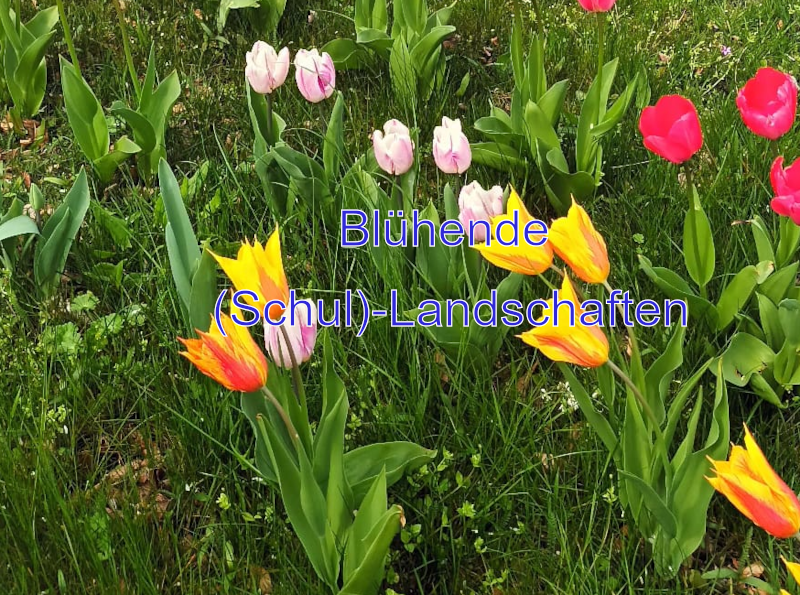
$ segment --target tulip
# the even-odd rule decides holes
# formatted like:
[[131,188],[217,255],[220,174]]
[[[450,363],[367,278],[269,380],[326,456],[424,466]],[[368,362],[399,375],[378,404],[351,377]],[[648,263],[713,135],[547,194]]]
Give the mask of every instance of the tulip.
[[[517,336],[526,343],[538,349],[548,358],[557,362],[566,362],[581,366],[595,368],[605,364],[609,359],[609,346],[607,338],[599,326],[587,326],[582,323],[581,316],[585,312],[582,308],[568,275],[564,275],[561,289],[558,294],[559,305],[557,315],[557,321],[552,320],[555,316],[553,299],[547,301],[547,305],[537,323],[541,324]],[[571,302],[574,306],[575,317],[573,321],[570,305],[565,302]],[[545,322],[545,315],[550,318]]]
[[793,78],[786,74],[771,68],[760,68],[754,77],[750,79],[738,93],[736,103],[745,124],[753,133],[771,140],[776,140],[792,128],[796,116],[798,96],[797,86]]
[[771,202],[771,207],[777,214],[791,218],[796,225],[800,225],[800,158],[787,168],[783,168],[783,157],[777,157],[773,163],[770,177],[773,190],[775,195]]
[[[247,327],[237,324],[227,315],[223,313],[221,317],[222,330],[214,323],[210,332],[197,331],[199,339],[177,338],[188,350],[180,353],[196,366],[198,370],[230,390],[245,392],[252,392],[260,389],[266,384],[268,367],[266,359],[252,337]],[[231,314],[237,313],[241,319],[241,313],[232,305]]]
[[[461,189],[458,202],[459,208],[459,220],[468,233],[471,222],[485,221],[490,227],[492,218],[501,215],[503,211],[503,189],[497,185],[488,190],[484,190],[477,181],[474,181]],[[473,239],[477,242],[486,242],[486,230],[484,225],[474,225]]]
[[589,12],[606,12],[610,10],[614,7],[616,0],[579,0],[579,3],[583,9]]
[[472,156],[469,141],[462,131],[461,123],[459,119],[452,120],[447,117],[443,117],[441,126],[434,127],[433,154],[436,165],[442,172],[452,174],[461,174],[469,168]]
[[[289,301],[289,289],[282,262],[279,232],[277,227],[263,248],[257,240],[252,247],[246,240],[240,248],[236,259],[230,259],[211,253],[230,279],[237,291],[248,290],[256,293],[257,299],[244,295],[240,296],[246,304],[256,307],[264,308],[269,301],[279,300],[285,304]],[[276,321],[284,310],[279,305],[272,305],[267,314]]]
[[331,96],[335,89],[336,71],[331,57],[326,51],[321,54],[315,48],[309,51],[302,49],[297,52],[294,62],[296,70],[296,82],[299,90],[305,99],[312,103],[318,103]]
[[[292,356],[297,365],[310,359],[315,345],[317,334],[317,311],[312,301],[300,302],[295,305],[293,325],[288,312],[281,326],[265,325],[265,345],[270,357],[275,364],[283,368],[292,368]],[[286,343],[286,336],[289,340],[289,348]]]
[[[506,213],[492,218],[492,240],[488,246],[484,243],[473,246],[480,252],[486,260],[498,267],[514,272],[529,275],[537,275],[548,269],[552,265],[553,251],[548,241],[539,246],[532,246],[525,241],[523,231],[526,224],[534,219],[527,210],[516,192],[512,190],[506,205]],[[519,236],[517,245],[502,246],[497,240],[497,234],[498,224],[505,220],[513,221],[514,212],[518,212],[519,226]],[[514,233],[510,225],[504,225],[500,230],[500,236],[504,242],[511,243]]]
[[[796,583],[800,584],[800,564],[792,562],[787,561],[782,555],[781,559],[784,563],[787,569],[795,581]],[[782,594],[787,592],[782,590]]]
[[245,74],[251,86],[258,94],[270,94],[284,83],[288,73],[290,62],[290,54],[287,47],[282,48],[278,54],[271,45],[259,40],[253,46],[251,51],[246,53],[246,64]]
[[794,493],[774,471],[745,424],[745,447],[734,445],[728,461],[715,461],[710,459],[717,477],[713,478],[706,478],[713,487],[722,494],[743,514],[755,524],[774,536],[780,538],[788,538],[797,535],[800,530],[800,502]]
[[379,130],[374,131],[372,136],[374,153],[377,161],[382,170],[391,175],[401,175],[409,171],[413,163],[413,155],[414,145],[411,139],[409,129],[403,124],[394,118],[386,122],[383,127],[383,133]]
[[644,138],[644,144],[646,148],[665,159],[673,163],[678,164],[685,162],[700,150],[703,141],[701,128],[696,109],[690,100],[677,95],[663,96],[654,106],[646,107],[642,112],[639,124],[640,131]]
[[569,210],[567,216],[555,220],[550,227],[548,238],[556,254],[565,261],[579,278],[589,283],[605,283],[608,277],[610,268],[606,246],[603,238],[595,229],[587,213],[573,198],[572,205]]

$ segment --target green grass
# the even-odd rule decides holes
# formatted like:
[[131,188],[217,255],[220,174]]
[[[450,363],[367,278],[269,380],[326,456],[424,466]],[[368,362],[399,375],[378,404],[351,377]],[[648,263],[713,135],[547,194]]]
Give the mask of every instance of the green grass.
[[[67,278],[54,299],[42,303],[34,297],[32,276],[24,265],[0,281],[0,414],[0,593],[255,593],[259,567],[270,573],[276,594],[324,594],[287,522],[280,501],[235,454],[249,451],[253,438],[235,397],[199,375],[178,354],[177,336],[186,334],[170,272],[156,195],[124,173],[109,188],[96,187],[97,202],[128,225],[131,245],[118,241],[91,213],[68,262]],[[392,549],[389,587],[404,594],[691,593],[688,570],[673,580],[655,576],[644,542],[628,524],[614,495],[614,470],[593,431],[568,406],[560,375],[546,359],[509,336],[491,373],[477,373],[443,357],[421,334],[374,321],[361,339],[350,329],[332,330],[339,371],[347,385],[353,412],[348,425],[349,447],[377,440],[409,439],[440,451],[435,463],[392,488],[390,498],[404,507],[408,525]],[[705,138],[697,180],[715,232],[718,259],[712,294],[754,253],[748,228],[730,223],[768,212],[768,146],[743,128],[734,104],[735,91],[764,63],[792,72],[800,56],[796,45],[799,2],[621,0],[608,31],[607,56],[619,55],[623,80],[645,69],[653,102],[664,93],[684,93],[698,105]],[[241,13],[232,12],[223,43],[206,38],[194,9],[215,29],[216,1],[154,0],[128,4],[135,64],[143,71],[150,44],[155,41],[160,74],[177,67],[185,91],[168,133],[168,157],[180,180],[208,161],[206,181],[186,204],[199,237],[229,256],[244,237],[266,238],[275,225],[250,164],[252,135],[244,93],[244,55],[258,36]],[[470,124],[488,112],[489,101],[513,89],[509,68],[479,62],[486,46],[499,58],[508,48],[513,3],[499,0],[459,0],[453,20],[460,36],[449,56],[446,87],[418,114],[402,114],[392,96],[387,70],[339,74],[337,85],[347,99],[347,162],[369,150],[369,133],[394,115],[420,127],[421,205],[439,198],[445,180],[430,159],[430,135],[443,114],[460,117],[471,140],[479,140]],[[638,269],[636,248],[660,265],[682,271],[681,232],[686,200],[676,168],[651,156],[641,145],[635,109],[606,143],[606,182],[587,207],[610,247],[613,284],[643,298],[661,295]],[[365,253],[340,249],[334,230],[326,237],[316,222],[295,217],[281,223],[288,281],[318,297],[359,287],[378,303],[389,294]],[[56,64],[68,51],[60,36],[48,54],[49,84],[42,117],[48,124],[49,143],[5,160],[4,201],[25,196],[22,175],[43,186],[49,204],[61,201],[60,187],[44,178],[72,179],[85,163],[66,123]],[[85,0],[67,6],[82,69],[104,106],[132,96],[112,4]],[[707,540],[687,566],[700,571],[759,561],[773,586],[786,582],[777,555],[792,556],[792,544],[772,541],[720,498],[713,499]],[[594,29],[575,1],[545,1],[548,77],[571,79],[569,109],[575,111],[574,90],[586,89],[595,69]],[[739,441],[741,422],[746,420],[776,468],[790,485],[800,485],[800,433],[795,406],[782,413],[745,393],[731,390],[732,435]],[[289,3],[277,37],[293,51],[352,33],[350,0],[305,0]],[[290,82],[276,94],[276,108],[287,121],[292,146],[317,147],[330,104],[306,105]],[[551,217],[542,189],[530,182],[523,195],[533,214]],[[700,330],[689,334],[688,362],[700,362],[708,341]],[[321,362],[316,359],[303,367],[314,409]],[[467,175],[485,185],[509,182],[496,171],[474,167]],[[66,304],[89,291],[98,299],[93,309],[80,313]],[[654,330],[643,337],[647,351],[658,354],[667,338]],[[800,139],[796,130],[780,140],[788,160]],[[472,81],[463,99],[453,94],[466,71]],[[122,263],[121,283],[109,280],[108,266]],[[739,592],[719,583],[692,592]],[[528,282],[526,295],[541,296],[544,284]],[[143,471],[118,471],[146,459]],[[6,136],[4,148],[18,147],[18,138]],[[305,19],[308,8],[318,11],[312,25]],[[723,59],[719,46],[731,46],[732,56]],[[426,292],[409,291],[409,303]],[[225,493],[229,507],[216,502]]]

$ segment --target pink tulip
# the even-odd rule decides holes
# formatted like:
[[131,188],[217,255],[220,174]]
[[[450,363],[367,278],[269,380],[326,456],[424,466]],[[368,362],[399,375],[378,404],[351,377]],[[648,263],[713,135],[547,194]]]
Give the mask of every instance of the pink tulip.
[[[485,221],[490,224],[492,218],[503,214],[503,189],[497,185],[485,191],[477,181],[474,181],[461,189],[458,202],[460,212],[458,218],[465,230],[469,235],[470,222]],[[474,225],[473,239],[474,243],[484,242],[486,238],[486,225]]]
[[459,119],[452,120],[444,116],[441,125],[434,128],[433,153],[434,159],[439,169],[445,173],[456,174],[461,174],[469,168],[472,156],[469,141],[462,131],[461,123]]
[[315,49],[309,50],[302,49],[297,52],[294,62],[296,70],[296,80],[299,91],[305,99],[312,103],[318,103],[331,96],[335,89],[336,71],[331,57],[326,51],[321,54]]
[[374,153],[377,161],[382,170],[391,175],[401,175],[407,172],[412,166],[414,145],[408,128],[397,119],[387,121],[384,125],[383,132],[379,130],[374,131],[372,136]]
[[271,45],[261,41],[257,41],[250,52],[246,53],[246,64],[245,74],[251,86],[258,94],[270,94],[284,83],[288,73],[290,62],[290,54],[287,47],[282,48],[278,54]]
[[645,107],[640,116],[639,128],[643,138],[645,147],[654,153],[675,164],[680,164],[686,161],[699,151],[702,146],[703,140],[701,127],[698,115],[694,104],[688,99],[678,95],[668,95],[660,98],[655,106]]
[[582,8],[589,12],[606,12],[610,10],[614,7],[616,0],[578,0]]
[[[310,359],[315,345],[317,334],[317,310],[312,300],[305,302],[300,302],[295,305],[294,316],[294,324],[291,324],[290,312],[286,311],[283,324],[278,327],[265,323],[265,345],[272,361],[279,367],[292,368],[292,360],[281,326],[285,330],[290,342],[290,348],[295,360],[298,365]],[[311,316],[309,325],[309,309]],[[306,304],[310,304],[310,309]]]
[[755,134],[773,140],[777,139],[786,133],[792,128],[796,116],[798,97],[798,90],[795,81],[788,75],[771,68],[761,68],[745,85],[739,92],[736,101],[739,111],[746,126]]
[[771,202],[771,207],[778,215],[790,217],[795,224],[800,225],[800,159],[796,160],[792,165],[784,169],[783,165],[784,157],[777,157],[773,163],[771,170],[771,182],[775,196]]

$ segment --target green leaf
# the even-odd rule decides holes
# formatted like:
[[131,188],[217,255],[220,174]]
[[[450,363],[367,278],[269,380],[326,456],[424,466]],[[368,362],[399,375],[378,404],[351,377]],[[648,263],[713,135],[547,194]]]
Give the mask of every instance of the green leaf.
[[674,538],[678,532],[678,522],[673,513],[669,509],[664,501],[649,484],[645,482],[642,478],[623,470],[620,470],[620,476],[632,485],[635,490],[641,494],[644,505],[647,509],[655,518],[661,528],[668,537]]
[[557,364],[569,385],[581,411],[586,419],[603,442],[610,454],[614,456],[616,461],[618,442],[617,435],[613,430],[606,417],[601,414],[595,407],[591,397],[582,384],[577,378],[569,366],[561,363]]
[[778,316],[780,324],[784,331],[786,340],[792,347],[796,347],[800,346],[800,301],[793,299],[785,299],[779,304],[778,311]]
[[143,149],[125,136],[123,136],[115,142],[114,147],[112,152],[105,155],[93,163],[95,170],[103,183],[108,183],[113,177],[120,164],[131,156],[139,153]]
[[659,425],[663,423],[665,415],[665,402],[675,371],[683,364],[683,343],[685,335],[685,327],[678,326],[672,336],[665,350],[645,373],[646,397]]
[[525,109],[524,116],[527,136],[531,145],[531,153],[536,155],[536,139],[540,140],[549,148],[560,146],[560,140],[549,120],[547,116],[535,102],[529,101]]
[[508,145],[495,142],[484,142],[480,143],[471,143],[470,146],[472,154],[472,159],[474,163],[484,165],[505,172],[524,171],[527,167],[527,163],[517,150]]
[[221,0],[217,18],[217,26],[218,32],[222,32],[226,24],[229,12],[233,9],[252,8],[258,8],[260,4],[260,0]]
[[785,337],[779,316],[778,307],[767,297],[759,293],[756,293],[759,311],[760,322],[768,345],[772,350],[777,352],[784,343]]
[[130,127],[137,145],[139,145],[144,152],[149,153],[155,150],[157,143],[156,131],[147,117],[136,111],[130,109],[120,102],[115,102],[112,106],[110,110],[112,114],[125,121]]
[[788,297],[789,292],[796,284],[797,274],[800,263],[797,261],[778,270],[763,282],[759,287],[757,291],[772,300],[774,304],[778,305],[784,298]]
[[689,275],[698,286],[705,287],[713,275],[715,264],[715,254],[713,236],[709,221],[701,205],[696,187],[692,186],[692,203],[686,215],[683,236],[684,258]]
[[344,102],[342,93],[338,91],[337,96],[328,124],[324,140],[323,155],[324,168],[328,181],[333,181],[338,178],[341,159],[344,154],[344,139],[343,124]]
[[796,254],[797,250],[800,245],[800,226],[797,226],[789,217],[780,217],[780,225],[779,238],[775,260],[777,268],[783,268]]
[[91,204],[93,217],[100,227],[104,228],[112,238],[117,246],[124,250],[131,247],[131,240],[132,234],[125,220],[114,215],[97,202]]
[[[178,263],[182,271],[191,279],[194,273],[201,256],[198,240],[195,235],[176,179],[168,163],[162,159],[159,164],[158,171],[160,191],[169,226],[173,234],[175,254],[170,253],[170,261],[173,271]],[[188,308],[190,301],[187,296],[186,304]],[[178,258],[176,263],[173,257]]]
[[332,40],[323,46],[321,51],[329,54],[338,70],[359,69],[368,65],[372,62],[372,58],[368,52],[354,40],[346,38],[341,38]]
[[21,215],[0,224],[0,241],[17,236],[30,234],[39,235],[39,230],[35,222],[28,215]]
[[716,326],[716,320],[717,314],[715,306],[707,300],[696,295],[685,280],[671,270],[661,267],[652,267],[651,262],[646,257],[639,255],[640,266],[645,273],[662,291],[669,298],[673,300],[683,300],[687,303],[689,315],[702,319],[708,320],[711,326]]
[[770,234],[763,220],[759,215],[750,220],[751,229],[756,247],[759,261],[775,261],[775,257]]
[[47,221],[41,232],[42,237],[37,244],[34,257],[34,270],[36,281],[40,287],[52,281],[55,275],[63,271],[70,249],[88,210],[90,202],[90,193],[87,177],[83,167],[73,186],[66,196],[64,201]]
[[556,83],[541,96],[536,103],[547,118],[551,127],[555,128],[562,112],[568,86],[568,80],[563,80]]
[[411,442],[387,442],[368,445],[346,452],[343,459],[345,475],[348,483],[352,488],[355,501],[359,502],[384,469],[386,481],[389,487],[402,478],[404,474],[414,470],[433,460],[437,454],[437,450],[430,450]]
[[466,93],[469,86],[470,80],[470,73],[466,72],[462,78],[458,88],[455,94],[456,97],[463,97]]
[[735,317],[748,302],[757,285],[759,277],[759,272],[753,264],[741,269],[725,288],[722,293],[716,307],[718,315],[717,328],[718,331],[725,330],[733,321]]
[[441,49],[442,44],[445,39],[455,32],[456,28],[448,25],[446,26],[437,26],[435,27],[410,48],[411,63],[419,75],[424,75],[424,67],[429,60]]
[[636,93],[638,85],[638,73],[627,86],[625,90],[618,98],[610,108],[601,122],[595,126],[591,127],[591,134],[595,137],[600,137],[606,134],[615,128],[619,123],[627,112]]
[[108,153],[109,145],[109,132],[102,106],[90,87],[78,73],[74,66],[62,57],[60,57],[62,86],[65,106],[70,126],[81,149],[89,161],[94,162],[100,159]]
[[394,92],[401,104],[407,111],[415,109],[417,90],[417,82],[416,73],[408,46],[403,36],[399,36],[395,38],[392,47],[389,68],[391,81]]
[[217,283],[216,262],[206,246],[203,251],[196,270],[191,280],[191,286],[188,305],[188,311],[191,325],[193,329],[207,332],[211,324],[211,317],[214,311],[217,296],[216,291]]
[[768,346],[751,335],[744,333],[737,333],[731,340],[730,344],[721,357],[723,375],[726,381],[736,386],[743,387],[748,384],[754,374],[759,374],[769,366],[774,360],[775,354]]

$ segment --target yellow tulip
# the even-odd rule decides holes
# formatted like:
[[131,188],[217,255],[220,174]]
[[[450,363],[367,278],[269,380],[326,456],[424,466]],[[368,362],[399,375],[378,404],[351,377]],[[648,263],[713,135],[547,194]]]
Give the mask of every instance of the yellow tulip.
[[787,561],[782,555],[781,558],[785,565],[797,584],[800,584],[800,563],[796,563]]
[[587,213],[574,199],[566,217],[557,218],[551,225],[549,231],[549,240],[555,253],[564,260],[579,278],[589,283],[603,283],[607,280],[610,269],[606,245],[604,239],[595,229]]
[[800,530],[800,502],[795,494],[774,471],[745,424],[745,448],[734,444],[728,461],[715,461],[710,459],[717,477],[713,478],[706,478],[713,487],[722,494],[743,514],[755,524],[774,536],[780,538],[788,538],[797,535]]
[[[599,367],[609,360],[609,346],[607,338],[599,326],[589,326],[581,323],[581,317],[584,312],[569,277],[565,275],[558,295],[557,324],[555,324],[554,299],[547,300],[547,306],[536,324],[541,324],[517,336],[526,343],[538,349],[548,358],[557,362],[566,362],[586,367]],[[571,308],[567,302],[571,302],[574,307],[574,326],[572,326]],[[595,318],[589,314],[587,322],[595,322]]]
[[[252,246],[245,240],[238,253],[236,259],[225,258],[212,253],[215,258],[231,281],[237,291],[249,290],[257,294],[257,301],[248,296],[242,296],[243,301],[262,310],[268,301],[279,300],[286,304],[289,300],[289,289],[283,266],[282,259],[279,232],[277,227],[263,248],[257,240]],[[274,304],[269,310],[268,314],[274,320],[278,320],[283,312],[283,308]]]
[[[532,275],[540,274],[551,266],[553,258],[553,251],[548,242],[544,242],[541,246],[532,246],[525,241],[524,230],[527,223],[534,220],[516,192],[512,189],[506,207],[506,213],[492,218],[491,222],[492,232],[492,240],[489,245],[485,243],[477,244],[473,247],[480,252],[486,260],[498,267],[517,273]],[[497,239],[496,231],[498,224],[504,221],[513,221],[514,212],[518,212],[519,234],[517,245],[502,246]],[[504,225],[500,230],[499,236],[503,242],[509,243],[513,240],[514,232],[510,225]]]

